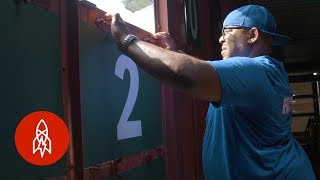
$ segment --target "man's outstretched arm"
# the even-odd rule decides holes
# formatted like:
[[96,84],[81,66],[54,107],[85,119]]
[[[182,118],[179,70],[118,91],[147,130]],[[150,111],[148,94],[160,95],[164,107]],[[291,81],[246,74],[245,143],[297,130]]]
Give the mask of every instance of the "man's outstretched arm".
[[[134,60],[137,65],[160,81],[174,88],[192,95],[199,98],[215,102],[219,102],[221,97],[221,90],[219,78],[217,73],[211,65],[205,61],[187,55],[167,50],[149,43],[142,41],[135,41],[127,48],[127,55]],[[122,42],[129,32],[127,26],[121,18],[119,14],[115,14],[113,15],[107,15],[107,18],[112,18],[111,29],[113,37],[118,47],[121,47]]]

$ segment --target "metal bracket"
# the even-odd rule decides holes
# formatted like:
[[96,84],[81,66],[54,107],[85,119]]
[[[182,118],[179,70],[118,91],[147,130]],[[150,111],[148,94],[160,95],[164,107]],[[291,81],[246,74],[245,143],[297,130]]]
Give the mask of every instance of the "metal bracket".
[[120,174],[129,170],[140,166],[153,160],[163,158],[164,153],[163,152],[164,148],[163,144],[152,149],[151,149],[124,157],[113,160],[100,164],[95,165],[85,169],[86,172],[92,177],[96,178],[107,177],[107,176],[112,177],[118,178],[120,180],[124,178]]

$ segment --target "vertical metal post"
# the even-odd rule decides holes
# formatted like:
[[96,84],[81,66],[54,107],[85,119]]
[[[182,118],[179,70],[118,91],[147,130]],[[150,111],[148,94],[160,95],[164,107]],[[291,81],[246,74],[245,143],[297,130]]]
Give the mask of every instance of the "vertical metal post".
[[319,117],[320,115],[320,85],[319,81],[316,81],[317,96],[318,110],[317,108],[318,114]]
[[79,35],[78,12],[78,0],[61,0],[60,3],[61,43],[61,55],[63,70],[63,92],[64,110],[65,120],[68,126],[70,134],[70,141],[68,153],[68,165],[69,169],[68,173],[67,178],[73,180],[80,180],[84,179],[83,168],[83,154],[82,131],[81,111],[80,88],[79,56]]
[[315,118],[314,127],[315,142],[314,144],[315,152],[319,152],[320,146],[320,85],[319,81],[316,81],[316,87],[317,103],[317,114]]

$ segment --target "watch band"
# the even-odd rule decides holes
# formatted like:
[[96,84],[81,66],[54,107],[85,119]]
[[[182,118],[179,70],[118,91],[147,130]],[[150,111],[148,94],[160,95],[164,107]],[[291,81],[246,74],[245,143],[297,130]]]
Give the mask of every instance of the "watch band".
[[121,42],[121,47],[119,48],[122,53],[127,55],[127,53],[128,47],[135,41],[140,39],[136,36],[132,34],[128,34],[124,39],[122,43]]

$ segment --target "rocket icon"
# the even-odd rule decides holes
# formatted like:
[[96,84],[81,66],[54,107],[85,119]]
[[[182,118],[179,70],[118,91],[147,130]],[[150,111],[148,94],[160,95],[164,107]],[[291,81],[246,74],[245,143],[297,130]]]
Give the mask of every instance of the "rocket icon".
[[52,147],[51,141],[49,137],[49,130],[47,125],[43,119],[41,119],[37,125],[35,135],[35,137],[33,141],[33,154],[34,154],[38,151],[40,152],[41,158],[43,157],[46,151],[50,154],[51,154],[51,145]]

